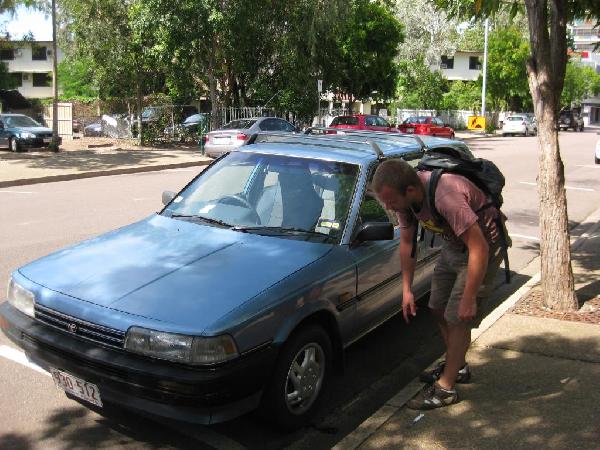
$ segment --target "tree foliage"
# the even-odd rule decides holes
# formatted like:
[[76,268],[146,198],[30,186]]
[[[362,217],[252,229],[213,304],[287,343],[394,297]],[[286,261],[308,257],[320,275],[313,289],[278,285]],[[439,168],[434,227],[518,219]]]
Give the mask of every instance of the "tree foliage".
[[443,94],[442,108],[450,110],[465,110],[476,111],[480,109],[481,105],[481,93],[482,95],[481,85],[475,81],[462,81],[449,81],[450,86],[449,91]]
[[447,88],[447,82],[440,71],[431,70],[422,57],[418,57],[412,61],[400,61],[399,66],[400,74],[398,78],[397,91],[398,106],[402,108],[411,109],[440,109],[443,105],[443,95]]
[[561,97],[561,106],[565,107],[569,107],[574,103],[580,103],[584,98],[600,95],[600,75],[591,66],[584,66],[572,61],[570,61],[567,65],[563,90]]

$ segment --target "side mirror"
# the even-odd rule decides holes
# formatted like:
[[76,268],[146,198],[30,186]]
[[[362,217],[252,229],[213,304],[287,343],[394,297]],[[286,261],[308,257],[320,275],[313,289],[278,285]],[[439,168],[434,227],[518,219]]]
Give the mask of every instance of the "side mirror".
[[388,222],[368,222],[361,225],[354,241],[357,243],[369,241],[373,241],[392,240],[394,237],[394,228],[392,223]]
[[169,191],[163,191],[162,196],[162,201],[163,205],[167,205],[175,198],[176,194],[175,192]]

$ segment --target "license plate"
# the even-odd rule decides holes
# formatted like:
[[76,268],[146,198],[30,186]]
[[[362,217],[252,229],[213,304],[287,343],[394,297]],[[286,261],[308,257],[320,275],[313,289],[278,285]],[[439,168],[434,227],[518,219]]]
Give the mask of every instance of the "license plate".
[[46,143],[50,143],[52,139],[53,138],[43,138],[43,142]]
[[51,369],[51,373],[56,386],[69,393],[77,397],[100,407],[103,407],[98,387],[94,384],[85,381],[72,375],[57,369]]
[[214,137],[213,139],[215,144],[229,144],[230,142],[230,138],[228,137]]

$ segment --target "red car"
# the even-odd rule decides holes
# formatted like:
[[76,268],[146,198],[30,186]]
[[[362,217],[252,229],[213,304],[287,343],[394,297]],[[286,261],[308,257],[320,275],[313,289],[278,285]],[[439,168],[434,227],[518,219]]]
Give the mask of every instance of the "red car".
[[399,132],[394,128],[382,117],[374,115],[355,114],[357,115],[338,116],[334,118],[329,127],[332,128],[342,129],[365,130],[388,132]]
[[444,124],[442,120],[436,117],[414,116],[406,119],[398,128],[402,133],[410,134],[429,135],[449,138],[453,139],[455,136],[454,130],[450,127]]

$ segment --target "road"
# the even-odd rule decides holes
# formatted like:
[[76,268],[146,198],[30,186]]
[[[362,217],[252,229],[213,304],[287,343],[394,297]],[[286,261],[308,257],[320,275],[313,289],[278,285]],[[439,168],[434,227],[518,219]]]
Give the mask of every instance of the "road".
[[[104,447],[145,448],[329,448],[351,431],[441,353],[440,338],[426,311],[423,310],[409,327],[395,317],[349,349],[345,375],[333,377],[321,412],[308,429],[286,435],[274,431],[254,413],[223,425],[207,427],[149,419],[122,411],[103,411],[101,415],[69,400],[55,388],[51,379],[30,366],[4,336],[0,337],[0,447],[31,448]],[[11,271],[23,264],[57,249],[143,218],[159,209],[162,190],[178,190],[196,173],[196,169],[178,169],[160,172],[95,178],[4,189],[0,189],[0,207],[3,219],[0,223],[0,284],[5,286]],[[510,252],[512,270],[519,271],[537,255],[539,239],[536,181],[537,165],[537,140],[532,137],[498,138],[470,140],[471,147],[477,155],[493,160],[503,171],[507,179],[504,210],[509,218],[508,226],[514,245]],[[562,154],[565,163],[570,223],[574,227],[600,205],[600,167],[593,164],[593,148],[598,137],[595,131],[589,130],[584,133],[562,132],[561,137]],[[511,286],[500,285],[493,300],[497,304],[524,282],[524,278],[517,277]]]

